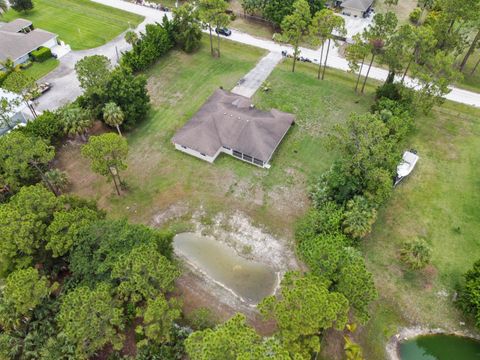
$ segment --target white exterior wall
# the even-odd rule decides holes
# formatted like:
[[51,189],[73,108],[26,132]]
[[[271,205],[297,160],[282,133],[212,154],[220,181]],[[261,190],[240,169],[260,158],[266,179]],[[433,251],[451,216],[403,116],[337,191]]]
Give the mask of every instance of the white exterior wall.
[[203,155],[199,152],[195,150],[181,146],[181,145],[175,143],[175,148],[178,150],[198,158],[213,164],[214,161],[221,151],[220,149],[213,157],[211,156]]
[[[185,147],[176,143],[174,143],[176,150],[178,150],[210,163],[213,163],[220,153],[224,153],[233,156],[233,151],[232,149],[220,148],[214,156],[211,156],[203,155],[199,152],[195,150]],[[256,164],[234,156],[235,159],[240,160],[258,167],[263,167]],[[270,168],[270,164],[265,162],[263,168]]]
[[57,39],[56,37],[52,39],[41,45],[44,47],[50,48],[50,49],[56,46],[57,46]]
[[29,61],[29,54],[27,54],[19,58],[14,62],[16,66],[17,65],[21,64],[27,61],[28,59]]
[[354,17],[363,17],[363,12],[358,10],[359,9],[348,8],[344,7],[342,11],[342,14],[348,15]]

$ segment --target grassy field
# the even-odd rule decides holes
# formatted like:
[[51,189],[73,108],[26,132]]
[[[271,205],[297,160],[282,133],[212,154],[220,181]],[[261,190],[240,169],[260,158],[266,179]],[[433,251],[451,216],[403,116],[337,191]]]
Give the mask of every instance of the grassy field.
[[129,167],[125,176],[131,190],[121,198],[114,197],[111,184],[106,184],[105,179],[92,175],[87,163],[78,155],[78,147],[68,147],[61,153],[60,160],[73,182],[73,190],[83,195],[97,198],[104,207],[110,209],[111,216],[128,216],[134,221],[149,223],[154,215],[180,202],[188,202],[192,211],[201,206],[212,212],[239,209],[247,213],[256,221],[276,230],[283,235],[291,233],[293,223],[309,204],[306,195],[307,179],[319,174],[330,166],[333,157],[326,149],[324,136],[338,119],[344,119],[352,111],[366,111],[371,101],[370,97],[357,98],[352,90],[350,75],[340,72],[328,72],[325,82],[316,81],[316,69],[310,65],[301,64],[293,77],[290,72],[290,64],[280,65],[271,76],[272,92],[257,95],[254,100],[262,108],[276,107],[297,114],[297,124],[289,133],[274,156],[271,170],[260,169],[227,156],[222,156],[212,165],[174,150],[171,140],[173,135],[202,105],[218,86],[229,89],[252,68],[262,55],[263,51],[223,40],[221,59],[212,59],[209,54],[207,39],[205,37],[202,49],[193,56],[174,51],[148,72],[149,86],[153,108],[149,117],[137,130],[127,135],[130,146]]
[[3,17],[3,20],[10,21],[16,18],[25,18],[31,21],[35,27],[43,29],[58,34],[60,39],[70,45],[73,50],[87,49],[100,46],[111,40],[130,27],[134,27],[144,20],[141,16],[92,2],[89,0],[34,0],[34,9],[28,12],[20,13],[10,9]]
[[[474,74],[470,74],[480,58],[480,54],[478,50],[471,55],[464,69],[463,74],[463,79],[456,84],[459,87],[468,90],[476,92],[480,92],[480,64],[477,68]],[[458,60],[461,61],[461,59]]]
[[24,74],[36,80],[40,79],[56,68],[59,64],[59,60],[55,59],[56,58],[51,58],[46,61],[39,63],[41,62],[34,62],[32,66],[25,70],[24,69]]
[[[431,116],[417,118],[417,128],[406,147],[419,150],[420,160],[412,176],[397,188],[387,207],[382,210],[372,235],[362,244],[370,270],[374,272],[377,286],[381,297],[375,308],[373,319],[363,334],[363,342],[368,351],[368,358],[377,359],[383,354],[385,341],[396,332],[398,326],[424,325],[430,327],[440,327],[454,330],[471,329],[469,325],[461,327],[460,322],[465,321],[462,315],[454,306],[453,300],[455,288],[461,276],[480,256],[480,241],[478,237],[480,230],[480,210],[478,206],[480,199],[478,173],[480,158],[478,151],[480,144],[480,110],[447,101],[442,107],[436,108]],[[416,237],[425,238],[433,247],[432,264],[422,271],[414,272],[405,268],[399,260],[398,251],[404,241]]]

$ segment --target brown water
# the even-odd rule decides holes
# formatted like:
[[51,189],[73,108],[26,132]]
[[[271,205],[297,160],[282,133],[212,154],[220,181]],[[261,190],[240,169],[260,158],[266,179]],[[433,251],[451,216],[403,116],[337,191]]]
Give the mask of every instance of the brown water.
[[175,252],[184,257],[193,265],[209,277],[219,284],[228,289],[248,303],[253,304],[257,304],[265,297],[270,295],[274,292],[277,282],[277,275],[275,271],[264,264],[246,259],[237,255],[233,249],[211,237],[201,236],[194,233],[182,233],[175,236],[174,241]]

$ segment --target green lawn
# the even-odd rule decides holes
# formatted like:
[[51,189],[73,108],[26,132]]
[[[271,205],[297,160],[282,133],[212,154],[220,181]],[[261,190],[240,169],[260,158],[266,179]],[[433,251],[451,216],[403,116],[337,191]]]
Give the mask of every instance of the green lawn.
[[106,43],[114,38],[130,27],[138,25],[144,19],[141,16],[92,2],[89,0],[34,0],[34,10],[24,13],[19,13],[13,10],[9,10],[3,17],[3,20],[8,21],[21,17],[31,20],[35,27],[43,29],[58,34],[60,39],[70,45],[73,50],[87,49],[97,47]]
[[[396,189],[392,198],[380,214],[372,235],[362,245],[369,267],[374,273],[381,298],[375,309],[373,318],[363,335],[363,340],[368,352],[367,358],[377,359],[383,356],[384,344],[397,330],[397,326],[409,326],[421,324],[431,327],[441,327],[454,330],[470,329],[470,326],[459,326],[460,322],[466,320],[454,306],[452,300],[455,288],[462,275],[480,256],[480,221],[480,199],[478,173],[480,162],[480,110],[447,101],[442,107],[436,108],[431,116],[416,118],[417,128],[406,147],[418,149],[420,160],[412,176]],[[398,259],[398,251],[404,241],[416,237],[425,238],[433,247],[432,265],[422,271],[414,272],[407,270]]]
[[[322,82],[316,79],[316,69],[313,65],[300,64],[296,73],[291,75],[290,64],[280,65],[269,80],[272,85],[272,92],[259,94],[253,100],[259,107],[267,109],[274,107],[295,113],[297,117],[297,125],[291,129],[274,156],[271,170],[264,170],[237,160],[229,156],[221,156],[212,165],[175,150],[170,141],[174,134],[203,104],[219,85],[229,90],[249,71],[265,53],[261,50],[222,40],[222,58],[211,59],[208,47],[208,38],[204,37],[202,49],[192,56],[175,51],[163,59],[148,72],[150,93],[153,109],[149,118],[127,137],[130,146],[129,167],[125,176],[130,188],[130,193],[119,199],[111,195],[111,184],[106,184],[104,179],[89,175],[88,164],[79,157],[77,148],[63,155],[62,162],[69,171],[73,180],[82,179],[82,183],[74,184],[74,190],[86,196],[96,196],[102,205],[109,209],[114,216],[127,216],[139,222],[150,222],[153,214],[180,201],[189,201],[193,210],[200,205],[214,212],[238,209],[245,211],[256,221],[272,228],[283,234],[292,232],[292,223],[308,206],[306,195],[307,179],[321,173],[331,165],[332,156],[325,147],[325,135],[334,123],[341,121],[352,111],[366,112],[371,102],[371,96],[358,97],[353,92],[351,75],[336,71],[327,73],[326,81]],[[133,203],[138,211],[132,215],[131,210]]]
[[[480,58],[480,54],[478,50],[471,55],[464,69],[463,74],[463,79],[456,84],[459,87],[472,91],[476,92],[480,92],[480,64],[477,68],[473,75],[471,73]],[[463,59],[463,53],[462,56],[459,60]]]
[[24,70],[24,74],[34,79],[34,80],[38,80],[45,76],[59,65],[59,60],[55,59],[56,58],[51,58],[46,61],[39,63],[41,62],[34,62],[32,66]]

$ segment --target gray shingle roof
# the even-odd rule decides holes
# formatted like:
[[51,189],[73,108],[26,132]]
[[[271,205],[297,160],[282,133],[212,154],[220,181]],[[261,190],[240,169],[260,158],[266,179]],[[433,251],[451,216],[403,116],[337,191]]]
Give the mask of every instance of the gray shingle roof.
[[342,2],[341,6],[345,8],[349,8],[354,9],[365,12],[373,3],[373,0],[346,0]]
[[294,115],[274,110],[266,112],[253,108],[249,99],[238,95],[232,94],[220,89],[211,96],[203,106],[175,135],[172,140],[175,143],[208,155],[213,156],[224,146],[266,162],[268,162],[282,139],[294,121]]
[[0,61],[5,61],[8,57],[14,61],[36,49],[53,38],[57,37],[57,35],[41,29],[36,29],[28,33],[16,32],[24,28],[28,24],[32,24],[28,20],[18,19],[10,23],[6,24],[0,27]]
[[0,25],[0,30],[5,31],[16,33],[27,27],[31,26],[32,22],[28,20],[22,19],[19,18],[12,21],[11,22]]

